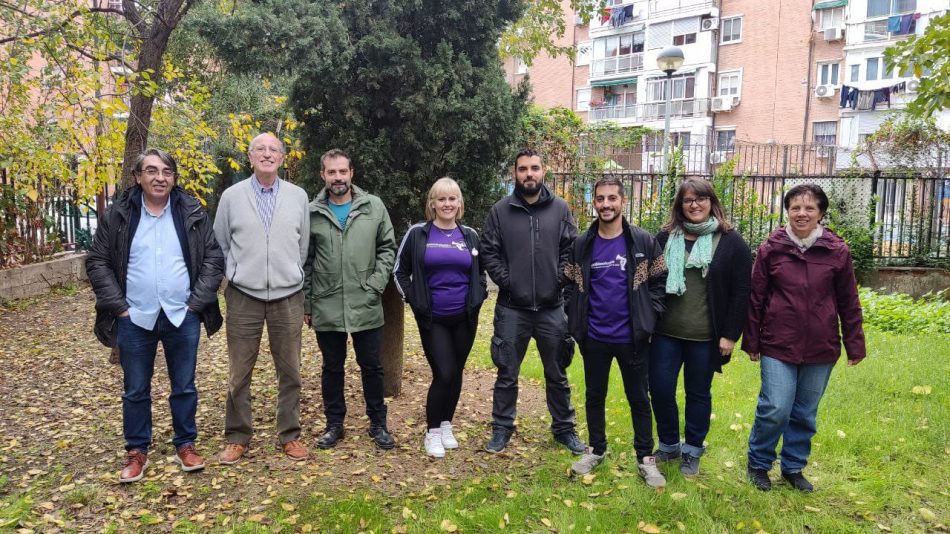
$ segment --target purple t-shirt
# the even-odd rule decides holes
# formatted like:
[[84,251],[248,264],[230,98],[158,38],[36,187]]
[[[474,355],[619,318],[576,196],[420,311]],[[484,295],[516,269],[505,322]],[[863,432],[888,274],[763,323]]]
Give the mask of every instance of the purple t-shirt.
[[469,290],[469,281],[472,257],[458,226],[450,232],[432,225],[428,234],[424,260],[424,267],[431,294],[433,315],[442,317],[455,315],[464,312],[466,308],[466,301]]
[[626,246],[623,234],[610,240],[595,235],[590,272],[590,290],[588,311],[589,337],[603,343],[632,343],[632,332],[629,313],[626,264]]

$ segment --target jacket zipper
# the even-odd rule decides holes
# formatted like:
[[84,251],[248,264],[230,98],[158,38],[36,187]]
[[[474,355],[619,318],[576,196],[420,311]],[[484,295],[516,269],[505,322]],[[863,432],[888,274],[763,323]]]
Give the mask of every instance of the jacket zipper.
[[531,256],[532,289],[532,311],[538,311],[536,293],[536,280],[535,249],[536,245],[535,238],[535,219],[532,214],[529,213]]

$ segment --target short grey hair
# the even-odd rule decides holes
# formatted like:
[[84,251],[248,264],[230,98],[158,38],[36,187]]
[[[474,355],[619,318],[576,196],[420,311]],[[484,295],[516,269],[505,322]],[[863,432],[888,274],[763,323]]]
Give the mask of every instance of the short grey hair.
[[282,140],[275,134],[271,132],[262,132],[256,136],[252,139],[249,145],[248,151],[249,153],[253,151],[256,145],[256,142],[262,137],[266,135],[270,135],[277,140],[280,151],[281,154],[285,154],[286,150],[285,146]]
[[176,177],[178,176],[177,168],[177,164],[173,157],[168,153],[159,149],[153,148],[149,148],[137,156],[133,168],[133,174],[139,174],[143,171],[144,160],[149,156],[156,156],[166,165],[171,169]]

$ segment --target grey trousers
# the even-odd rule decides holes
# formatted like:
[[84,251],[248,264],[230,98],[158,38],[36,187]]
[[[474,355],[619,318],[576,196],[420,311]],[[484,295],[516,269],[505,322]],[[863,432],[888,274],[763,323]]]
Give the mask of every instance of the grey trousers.
[[300,434],[300,400],[301,378],[300,370],[301,332],[303,324],[303,291],[285,298],[267,302],[254,299],[236,290],[229,285],[225,291],[227,340],[230,367],[225,419],[225,442],[245,445],[249,443],[253,434],[251,398],[250,389],[253,371],[259,352],[263,329],[266,323],[270,347],[276,371],[278,386],[277,411],[276,415],[278,438],[281,444],[298,439]]
[[574,344],[567,331],[567,318],[561,306],[535,311],[515,309],[496,304],[494,319],[494,334],[491,341],[491,357],[497,368],[497,376],[494,388],[492,416],[494,429],[512,432],[515,428],[516,406],[518,394],[518,377],[530,338],[534,338],[543,364],[546,387],[547,406],[552,418],[551,430],[555,435],[575,431],[575,411],[570,400],[570,388],[565,371],[573,358]]

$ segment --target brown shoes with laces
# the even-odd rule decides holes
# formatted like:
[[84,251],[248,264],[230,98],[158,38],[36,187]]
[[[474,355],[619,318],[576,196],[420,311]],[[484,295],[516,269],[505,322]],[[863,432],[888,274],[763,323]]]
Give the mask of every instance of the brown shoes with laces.
[[298,439],[282,444],[282,451],[293,461],[302,461],[307,459],[309,454],[307,449]]
[[175,460],[181,465],[183,472],[191,472],[200,470],[205,468],[205,464],[203,459],[197,452],[193,443],[188,443],[178,448],[176,453]]
[[249,448],[245,445],[233,443],[228,443],[219,455],[218,459],[219,463],[226,465],[231,465],[237,463]]
[[142,479],[144,475],[145,469],[149,464],[146,453],[138,449],[133,449],[127,452],[126,465],[120,474],[119,481],[122,483],[129,483],[138,481]]

